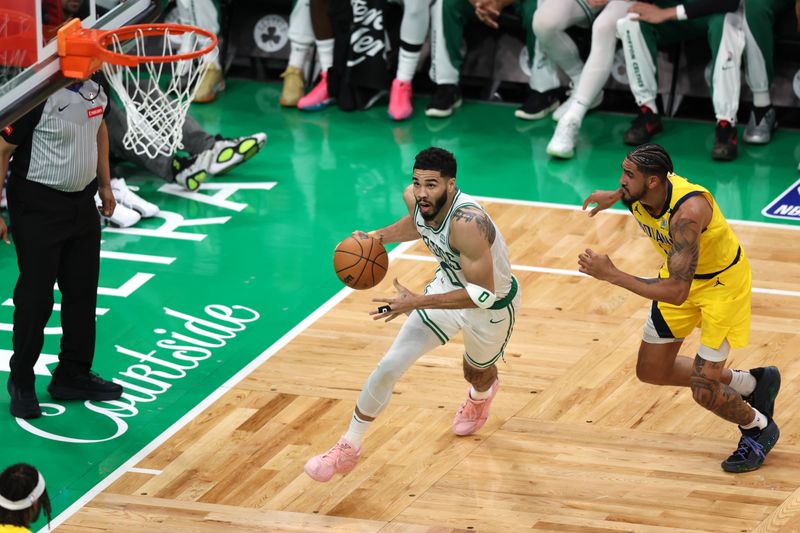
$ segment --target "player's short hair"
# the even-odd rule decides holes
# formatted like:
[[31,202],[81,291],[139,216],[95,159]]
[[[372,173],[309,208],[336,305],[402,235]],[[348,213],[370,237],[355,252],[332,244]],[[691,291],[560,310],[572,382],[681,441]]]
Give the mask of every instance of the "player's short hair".
[[[39,482],[39,471],[34,467],[25,463],[19,463],[10,466],[0,473],[0,495],[7,500],[14,502],[21,500],[31,495]],[[49,524],[51,517],[51,504],[46,488],[38,498],[38,509],[34,510],[33,506],[18,510],[10,510],[0,506],[0,524],[14,525],[22,527],[27,527],[38,518],[40,511],[44,513]]]
[[457,164],[454,155],[450,152],[441,148],[435,147],[430,147],[419,152],[415,158],[414,169],[425,170],[438,171],[442,177],[456,178]]
[[626,158],[635,164],[640,172],[647,175],[656,175],[664,182],[667,178],[667,174],[674,172],[673,163],[669,155],[663,147],[657,144],[651,143],[647,143],[636,147],[627,154]]

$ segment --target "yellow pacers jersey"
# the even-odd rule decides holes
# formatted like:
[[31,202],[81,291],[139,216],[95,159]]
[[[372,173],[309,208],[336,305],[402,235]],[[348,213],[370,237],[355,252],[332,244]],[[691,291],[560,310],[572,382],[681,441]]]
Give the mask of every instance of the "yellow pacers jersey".
[[713,210],[712,217],[707,227],[701,234],[699,242],[699,255],[695,279],[707,279],[729,267],[737,260],[740,253],[739,242],[709,191],[703,187],[689,182],[685,178],[670,173],[667,178],[667,196],[663,210],[657,217],[653,217],[638,201],[631,206],[631,211],[642,229],[665,259],[659,277],[668,278],[667,257],[672,247],[672,237],[670,231],[670,222],[672,216],[686,200],[693,196],[702,195],[707,199]]
[[638,201],[631,206],[631,211],[642,229],[665,260],[659,274],[661,278],[669,277],[667,258],[672,248],[672,237],[670,233],[671,217],[687,199],[701,194],[712,206],[712,216],[708,225],[702,232],[699,239],[699,255],[697,268],[687,300],[679,306],[663,302],[654,302],[651,311],[651,317],[659,337],[681,339],[689,335],[695,327],[701,327],[701,343],[716,350],[726,338],[734,349],[746,346],[749,340],[751,276],[749,262],[737,239],[708,190],[674,174],[669,174],[666,201],[661,213],[654,218]]

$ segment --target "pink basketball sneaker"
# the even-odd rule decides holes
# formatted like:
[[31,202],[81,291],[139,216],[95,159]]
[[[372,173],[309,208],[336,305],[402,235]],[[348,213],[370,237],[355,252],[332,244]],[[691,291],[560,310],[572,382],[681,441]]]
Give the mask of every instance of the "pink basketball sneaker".
[[410,82],[402,81],[398,79],[394,79],[391,87],[390,98],[388,109],[389,116],[396,121],[400,121],[408,119],[413,114],[412,99],[412,86]]
[[480,429],[485,423],[488,418],[490,406],[499,389],[499,380],[495,380],[491,388],[491,392],[489,397],[482,400],[475,400],[470,397],[470,389],[468,388],[466,399],[457,412],[454,419],[452,428],[454,433],[461,436],[471,435]]
[[307,461],[304,468],[305,472],[314,480],[322,482],[327,482],[337,473],[345,474],[351,471],[356,466],[361,454],[361,449],[355,449],[343,435],[340,439],[333,447],[323,454],[313,457]]
[[321,110],[327,107],[332,100],[329,96],[327,78],[327,70],[321,73],[321,79],[313,89],[299,100],[297,104],[298,108],[305,111],[314,111]]

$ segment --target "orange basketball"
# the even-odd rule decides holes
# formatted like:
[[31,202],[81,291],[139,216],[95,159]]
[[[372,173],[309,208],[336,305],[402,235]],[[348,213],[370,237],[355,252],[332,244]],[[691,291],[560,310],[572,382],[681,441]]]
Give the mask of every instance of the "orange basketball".
[[362,238],[350,236],[338,244],[334,253],[334,268],[337,275],[344,284],[354,289],[360,290],[372,288],[384,278],[388,268],[388,254],[379,240],[368,236]]

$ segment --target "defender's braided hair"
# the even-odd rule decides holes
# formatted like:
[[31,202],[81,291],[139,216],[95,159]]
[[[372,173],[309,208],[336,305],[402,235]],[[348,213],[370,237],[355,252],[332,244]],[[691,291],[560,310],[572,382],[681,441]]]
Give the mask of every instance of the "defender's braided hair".
[[671,158],[663,147],[657,144],[651,143],[647,143],[639,146],[630,151],[625,157],[636,165],[640,172],[646,175],[655,175],[660,177],[662,181],[666,180],[667,174],[672,173],[674,169]]

